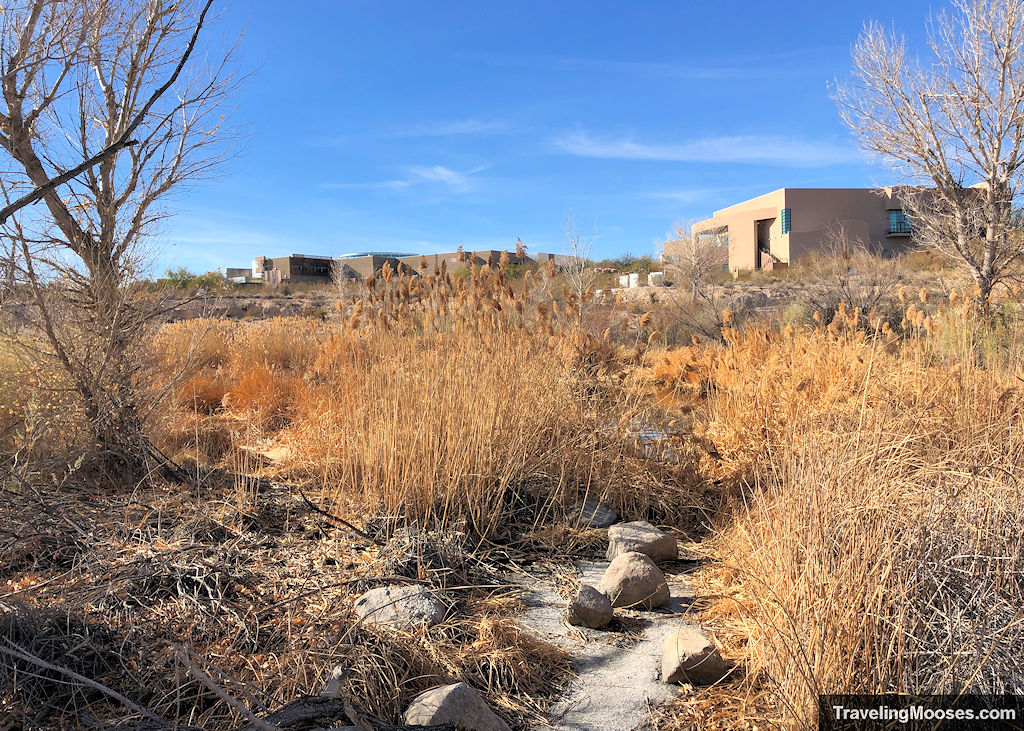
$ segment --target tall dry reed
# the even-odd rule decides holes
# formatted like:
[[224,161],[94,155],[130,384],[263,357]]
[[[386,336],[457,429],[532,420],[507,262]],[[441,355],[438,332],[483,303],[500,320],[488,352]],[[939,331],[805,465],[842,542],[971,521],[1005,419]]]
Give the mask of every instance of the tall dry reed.
[[[579,298],[569,290],[558,291],[546,273],[530,274],[516,293],[501,271],[483,265],[455,279],[443,271],[412,273],[385,271],[367,282],[363,296],[339,303],[335,322],[313,322],[299,318],[235,324],[191,322],[167,326],[156,344],[167,360],[181,367],[181,342],[193,342],[189,377],[175,385],[175,405],[164,422],[164,444],[177,453],[191,449],[192,437],[217,424],[238,438],[240,424],[246,424],[245,447],[272,458],[268,472],[311,486],[324,506],[348,516],[440,524],[466,523],[481,537],[507,533],[511,523],[534,523],[556,515],[575,500],[589,495],[609,500],[626,515],[671,519],[692,513],[694,476],[688,465],[649,460],[637,427],[650,419],[653,405],[604,377],[615,350],[582,332],[578,324]],[[205,447],[196,456],[209,460],[218,457]]]
[[[713,544],[721,563],[709,573],[712,590],[725,594],[708,615],[745,639],[732,649],[745,664],[751,684],[772,694],[784,724],[813,728],[818,693],[881,693],[1023,692],[1024,664],[1017,649],[1024,643],[1024,563],[1020,562],[1024,503],[1017,480],[1023,456],[1019,367],[1006,358],[983,365],[976,339],[986,337],[965,309],[951,315],[947,305],[940,320],[910,312],[912,332],[900,339],[890,332],[858,330],[854,313],[840,313],[847,321],[785,334],[759,328],[727,333],[728,346],[702,359],[710,386],[701,432],[716,444],[725,466],[748,485],[721,522]],[[942,342],[942,327],[958,327]]]

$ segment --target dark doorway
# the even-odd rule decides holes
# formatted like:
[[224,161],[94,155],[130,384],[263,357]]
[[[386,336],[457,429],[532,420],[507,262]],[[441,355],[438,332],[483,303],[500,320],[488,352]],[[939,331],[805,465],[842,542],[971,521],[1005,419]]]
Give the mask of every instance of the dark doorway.
[[763,266],[762,259],[762,252],[771,256],[771,245],[770,230],[775,218],[759,220],[756,223],[756,230],[757,250],[755,256],[755,267],[760,270]]

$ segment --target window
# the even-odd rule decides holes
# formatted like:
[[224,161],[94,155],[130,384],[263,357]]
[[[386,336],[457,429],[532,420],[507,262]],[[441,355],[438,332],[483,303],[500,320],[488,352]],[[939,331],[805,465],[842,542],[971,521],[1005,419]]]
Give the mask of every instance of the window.
[[911,234],[911,225],[903,210],[888,210],[889,218],[888,234]]
[[791,229],[791,209],[787,208],[781,210],[781,233],[784,235],[790,233]]
[[888,233],[893,234],[908,234],[912,233],[912,225],[905,212],[900,209],[888,211],[889,215],[889,222]]

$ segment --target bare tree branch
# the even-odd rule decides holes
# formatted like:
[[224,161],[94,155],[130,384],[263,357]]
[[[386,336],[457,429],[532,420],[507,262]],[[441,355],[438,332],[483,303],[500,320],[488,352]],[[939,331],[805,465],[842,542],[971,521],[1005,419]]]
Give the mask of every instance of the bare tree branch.
[[30,653],[9,640],[3,639],[4,646],[0,646],[0,652],[33,664],[39,667],[60,673],[78,682],[101,692],[116,700],[134,712],[144,716],[152,721],[163,724],[163,719],[114,690],[107,687],[96,681],[81,675],[69,669],[48,662]]
[[[148,441],[138,395],[149,323],[166,308],[133,285],[144,265],[146,237],[169,212],[162,204],[169,194],[208,173],[228,156],[221,112],[236,83],[227,70],[231,51],[201,68],[191,63],[214,0],[23,0],[9,4],[0,20],[0,146],[10,157],[9,173],[0,182],[5,204],[0,219],[10,251],[15,290],[30,294],[33,304],[29,319],[34,328],[22,340],[24,354],[49,358],[77,393],[97,451],[110,457],[130,485],[167,459]],[[46,210],[14,216],[30,203],[42,200]]]
[[836,87],[834,95],[841,116],[864,149],[887,160],[908,184],[899,191],[901,203],[911,219],[916,240],[958,260],[974,279],[984,308],[994,287],[1011,275],[1024,256],[1024,240],[1014,229],[1014,199],[1024,180],[1024,2],[1020,0],[954,0],[953,11],[939,14],[929,29],[930,62],[924,66],[908,58],[904,39],[872,23],[866,26],[853,52],[852,79]]
[[[174,84],[191,55],[213,0],[207,0],[201,12],[192,36],[180,60],[165,83],[155,90],[143,107],[117,138],[102,150],[73,168],[35,187],[33,191],[23,196],[0,210],[0,224],[4,223],[12,214],[51,193],[59,186],[77,177],[87,170],[115,155],[123,149],[139,143],[131,137],[144,120],[153,106],[170,88]],[[30,127],[39,113],[56,95],[55,91],[43,99],[43,104],[31,115],[26,118],[26,123]],[[65,68],[58,83],[62,81],[67,72]],[[131,85],[130,78],[126,88],[126,94]],[[133,68],[138,66],[137,58]]]

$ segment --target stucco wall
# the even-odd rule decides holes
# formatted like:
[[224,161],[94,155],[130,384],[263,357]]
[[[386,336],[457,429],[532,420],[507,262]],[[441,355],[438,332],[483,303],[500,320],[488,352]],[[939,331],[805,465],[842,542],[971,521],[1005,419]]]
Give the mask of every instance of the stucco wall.
[[[901,208],[891,189],[824,189],[788,188],[771,192],[715,212],[712,218],[695,224],[694,232],[727,227],[729,236],[729,269],[734,270],[754,269],[757,265],[757,220],[773,219],[769,231],[769,251],[784,263],[794,262],[822,248],[835,230],[842,228],[848,239],[862,242],[888,255],[898,251],[909,243],[909,237],[887,236],[889,222],[888,210]],[[787,208],[791,210],[790,233],[782,234],[782,210]],[[666,242],[665,254],[672,256],[671,242]]]
[[757,221],[764,219],[775,219],[770,229],[770,235],[773,254],[777,246],[786,251],[788,256],[788,244],[781,241],[781,222],[779,211],[785,207],[785,188],[772,192],[715,212],[713,218],[696,224],[693,230],[698,231],[727,225],[729,234],[729,270],[754,269],[756,264],[757,242]]
[[786,207],[792,209],[791,256],[798,258],[819,249],[831,233],[841,229],[849,240],[858,241],[886,253],[893,253],[908,243],[910,237],[888,237],[889,210],[902,207],[890,190],[864,189],[786,189]]

